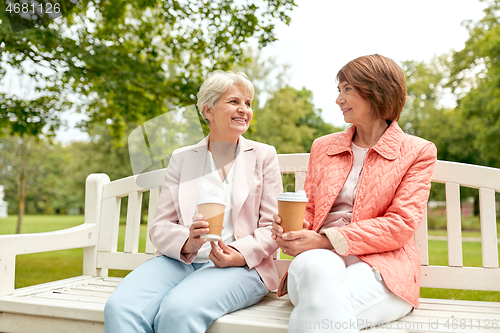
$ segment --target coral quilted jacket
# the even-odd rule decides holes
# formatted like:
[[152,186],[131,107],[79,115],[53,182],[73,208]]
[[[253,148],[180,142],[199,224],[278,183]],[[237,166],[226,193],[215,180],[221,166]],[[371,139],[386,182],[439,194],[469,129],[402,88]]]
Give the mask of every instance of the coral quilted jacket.
[[[379,271],[388,288],[394,293],[416,307],[419,305],[420,269],[420,262],[414,239],[414,234],[423,216],[428,198],[437,151],[434,144],[423,139],[406,134],[400,128],[396,122],[392,122],[377,144],[368,151],[359,182],[353,210],[352,223],[338,229],[347,242],[348,248],[344,255],[355,255]],[[349,174],[353,163],[353,156],[350,146],[355,129],[353,125],[344,132],[331,134],[315,140],[311,150],[309,167],[305,185],[305,189],[309,200],[305,218],[310,224],[310,229],[319,230]]]

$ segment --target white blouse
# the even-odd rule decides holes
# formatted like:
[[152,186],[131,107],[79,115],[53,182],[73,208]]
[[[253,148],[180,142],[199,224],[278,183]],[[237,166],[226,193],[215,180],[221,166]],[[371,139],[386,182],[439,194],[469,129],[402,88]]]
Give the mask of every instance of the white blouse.
[[[351,142],[351,148],[353,152],[354,159],[352,168],[345,183],[324,222],[320,230],[321,230],[333,227],[342,227],[351,223],[353,211],[354,202],[359,182],[367,152],[368,152],[369,148],[362,148]],[[348,266],[349,265],[361,261],[355,256],[344,256],[344,260]]]
[[[223,224],[224,226],[221,237],[225,244],[231,244],[234,240],[232,209],[232,188],[234,180],[234,171],[236,162],[236,158],[224,182],[221,179],[218,172],[211,152],[208,150],[205,165],[204,174],[202,178],[200,198],[211,196],[222,198],[225,202],[226,206],[224,216]],[[210,262],[209,255],[211,248],[210,242],[206,242],[199,250],[196,257],[193,262],[198,263]]]

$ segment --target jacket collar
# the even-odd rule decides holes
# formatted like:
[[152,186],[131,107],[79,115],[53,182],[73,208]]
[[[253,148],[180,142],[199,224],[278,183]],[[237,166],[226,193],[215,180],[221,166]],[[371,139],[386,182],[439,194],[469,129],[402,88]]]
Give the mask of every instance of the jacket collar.
[[[383,157],[389,160],[394,160],[398,155],[404,134],[396,121],[392,121],[392,122],[377,143],[372,149],[374,150]],[[351,150],[351,144],[355,131],[355,125],[349,128],[335,137],[335,138],[330,145],[327,152],[328,155],[334,155]]]

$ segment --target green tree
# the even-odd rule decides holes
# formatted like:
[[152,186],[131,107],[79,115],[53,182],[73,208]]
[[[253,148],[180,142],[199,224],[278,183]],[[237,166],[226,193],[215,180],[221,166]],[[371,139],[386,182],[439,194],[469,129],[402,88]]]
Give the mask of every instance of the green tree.
[[475,164],[485,164],[483,160],[479,159],[474,149],[470,144],[476,136],[472,122],[465,119],[459,110],[443,107],[439,104],[445,93],[449,68],[448,56],[444,55],[429,62],[430,63],[409,61],[403,62],[403,68],[407,77],[407,86],[409,99],[399,121],[400,125],[405,132],[424,138],[435,143],[438,149],[438,159]]
[[[131,167],[122,143],[124,135],[137,124],[153,118],[179,105],[193,104],[196,92],[209,70],[229,68],[232,63],[243,58],[242,47],[255,37],[261,47],[275,40],[274,29],[276,22],[281,21],[288,24],[290,19],[288,15],[295,5],[294,0],[263,0],[255,3],[226,0],[216,2],[203,0],[181,2],[176,0],[154,1],[102,1],[91,0],[79,2],[75,9],[56,21],[16,33],[9,30],[5,11],[0,9],[0,50],[3,62],[0,68],[0,80],[11,74],[30,77],[35,83],[29,98],[15,91],[0,92],[0,135],[19,135],[23,143],[42,135],[49,136],[61,125],[60,114],[72,106],[89,117],[79,125],[83,130],[90,132],[105,125],[104,136],[94,135],[95,145],[81,144],[80,148],[93,158],[93,164],[81,164],[81,175],[101,171],[120,177],[131,174],[122,172],[125,165]],[[27,187],[21,175],[35,176],[35,172],[23,172],[36,165],[20,162],[19,167],[8,166],[18,171],[17,178],[20,220],[24,212]],[[82,196],[53,193],[51,207],[61,207]],[[14,147],[9,151],[22,161],[33,161],[38,148],[32,151],[21,144],[17,156]],[[79,161],[87,159],[86,155],[73,156]],[[84,179],[78,179],[79,186],[84,183]],[[42,184],[43,176],[35,179]],[[42,17],[38,23],[47,22]],[[65,159],[72,155],[63,154]],[[86,169],[90,165],[96,168]]]
[[463,49],[453,54],[453,66],[451,70],[451,76],[450,85],[459,96],[459,108],[465,118],[474,123],[474,129],[477,134],[472,142],[474,147],[478,151],[481,158],[485,160],[487,165],[499,167],[500,164],[500,124],[500,0],[480,0],[487,3],[488,7],[484,10],[485,16],[476,23],[468,22],[469,37]]
[[[399,121],[400,125],[406,132],[426,139],[434,143],[437,148],[438,159],[466,163],[484,165],[488,163],[478,155],[476,150],[471,143],[477,138],[476,126],[473,121],[465,118],[458,108],[446,108],[439,105],[445,93],[450,67],[447,54],[434,59],[428,63],[409,61],[403,63],[403,68],[407,77],[407,87],[410,98]],[[431,193],[431,198],[438,200],[444,200],[444,187],[434,184]],[[474,197],[476,204],[478,201],[478,191],[464,188],[460,191],[462,198]],[[479,206],[475,206],[475,213],[478,213]]]
[[429,113],[435,112],[437,107],[438,101],[441,96],[439,93],[442,89],[443,73],[438,69],[437,58],[434,61],[428,64],[424,62],[407,61],[403,62],[402,67],[405,73],[407,81],[407,93],[409,97],[406,104],[403,112],[399,121],[401,128],[406,132],[413,135],[424,137],[426,134],[426,122],[429,118]]
[[[63,187],[61,183],[62,176],[66,174],[65,170],[65,166],[60,160],[60,155],[55,148],[59,148],[59,145],[53,146],[48,140],[26,135],[22,136],[14,135],[0,139],[0,171],[2,181],[6,187],[6,200],[11,208],[17,206],[18,221],[16,229],[16,233],[20,233],[23,217],[28,207],[28,203],[32,204],[31,210],[41,213],[49,213],[53,212],[52,205],[53,198],[57,197]],[[64,194],[60,194],[59,197],[64,196]]]
[[[11,67],[20,72],[30,71],[42,91],[47,87],[58,92],[67,91],[69,95],[77,95],[75,106],[89,117],[81,126],[86,131],[95,123],[104,124],[110,128],[113,136],[118,138],[124,135],[129,123],[137,124],[164,113],[176,105],[194,104],[196,92],[207,73],[215,69],[226,69],[243,57],[242,46],[255,37],[261,47],[275,40],[274,27],[278,21],[288,24],[290,20],[288,13],[296,6],[293,0],[268,0],[243,2],[230,0],[214,1],[199,0],[193,1],[166,0],[162,1],[121,1],[115,0],[103,1],[90,0],[81,2],[68,14],[56,22],[13,34],[8,31],[6,24],[0,24],[0,48],[4,61]],[[1,108],[0,121],[2,125],[14,127],[19,121],[20,114]],[[35,108],[35,116],[31,119],[42,126],[45,120],[49,121],[51,114]],[[2,23],[8,20],[4,12],[0,10]],[[26,128],[18,126],[17,133],[27,132]],[[45,70],[31,71],[39,66]]]
[[119,142],[113,138],[108,128],[104,126],[94,125],[90,130],[90,142],[73,142],[64,147],[65,151],[64,155],[68,163],[68,172],[64,177],[63,181],[68,190],[66,201],[56,197],[53,202],[54,206],[61,205],[66,208],[71,207],[80,211],[84,210],[85,188],[85,181],[89,174],[94,173],[104,173],[108,175],[111,180],[115,180],[133,175],[128,150],[125,138]]
[[289,86],[285,87],[274,92],[265,105],[254,110],[254,117],[255,121],[253,134],[248,136],[252,139],[270,144],[276,147],[278,153],[298,153],[309,152],[313,141],[318,137],[341,130],[330,124],[324,122],[321,116],[321,110],[315,108],[312,102],[312,92],[304,88],[298,90]]

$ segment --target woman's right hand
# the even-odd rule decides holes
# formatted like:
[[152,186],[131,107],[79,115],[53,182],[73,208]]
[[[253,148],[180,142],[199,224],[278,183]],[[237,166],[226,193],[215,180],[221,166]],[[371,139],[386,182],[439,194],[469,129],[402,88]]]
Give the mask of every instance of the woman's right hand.
[[191,253],[196,252],[201,248],[203,244],[207,242],[207,239],[200,238],[200,235],[208,234],[209,230],[209,223],[203,220],[203,216],[201,214],[197,214],[193,216],[193,222],[189,229],[189,236],[181,250],[181,254],[187,254]]
[[[271,233],[272,231],[272,238],[275,240],[282,237],[284,229],[281,225],[281,219],[279,215],[274,213],[273,217],[273,221],[272,228]],[[303,225],[303,229],[308,229],[309,227],[309,222],[308,222],[304,219]]]

